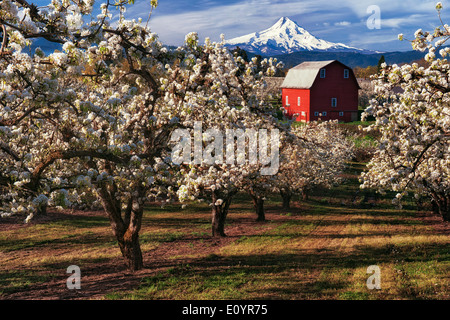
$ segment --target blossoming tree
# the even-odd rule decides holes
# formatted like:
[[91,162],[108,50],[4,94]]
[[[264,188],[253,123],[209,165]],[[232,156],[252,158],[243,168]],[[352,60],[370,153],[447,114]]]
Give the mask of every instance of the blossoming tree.
[[257,171],[253,171],[243,179],[242,190],[246,192],[251,196],[256,213],[258,221],[265,221],[264,202],[267,196],[275,192],[279,192],[282,198],[284,209],[290,209],[290,203],[293,196],[301,194],[305,201],[309,193],[315,186],[329,187],[343,182],[342,173],[353,154],[353,145],[338,127],[336,122],[314,122],[298,126],[291,126],[292,123],[288,124],[288,129],[284,130],[279,140],[280,150],[279,168],[275,175],[262,175]]
[[[181,201],[197,200],[208,201],[212,208],[212,235],[216,237],[225,237],[224,226],[233,196],[242,189],[251,176],[264,174],[264,166],[270,164],[273,159],[271,152],[278,149],[278,137],[271,134],[285,129],[275,117],[275,111],[267,99],[261,97],[258,93],[265,85],[264,75],[272,75],[280,65],[275,59],[266,59],[261,63],[265,71],[259,71],[254,61],[247,62],[241,57],[232,55],[222,45],[206,43],[204,48],[212,67],[211,73],[199,76],[202,82],[210,82],[209,89],[202,92],[203,96],[197,95],[188,102],[197,106],[195,116],[199,133],[196,134],[195,124],[184,123],[186,128],[191,128],[184,138],[188,141],[193,137],[193,160],[189,157],[182,162],[180,168],[181,179],[177,194]],[[197,60],[192,68],[199,71],[204,64],[202,60]],[[184,154],[191,155],[191,143],[187,143]],[[277,172],[266,168],[266,175],[273,175]],[[212,105],[205,113],[204,103]],[[192,45],[197,43],[193,38]],[[221,57],[218,64],[217,57]]]
[[257,218],[256,221],[266,221],[264,203],[268,195],[275,191],[276,187],[276,183],[279,172],[275,175],[262,175],[257,171],[256,171],[246,177],[246,180],[243,184],[243,191],[247,192],[251,197]]
[[[111,25],[110,1],[101,5],[101,13],[94,18],[91,13],[94,1],[53,0],[48,6],[40,8],[24,0],[5,0],[0,3],[0,22],[5,28],[0,59],[0,149],[0,181],[2,188],[0,202],[2,215],[25,214],[29,219],[47,206],[68,206],[89,201],[87,195],[95,195],[96,201],[103,206],[129,269],[134,270],[142,268],[143,262],[139,239],[144,203],[149,196],[171,192],[163,181],[176,177],[170,156],[170,137],[177,127],[193,128],[194,122],[213,115],[217,120],[238,113],[249,113],[249,108],[256,110],[260,107],[253,95],[248,95],[243,88],[252,82],[251,68],[245,78],[233,78],[238,82],[228,83],[233,72],[232,60],[221,46],[207,40],[205,45],[199,45],[196,33],[188,34],[185,46],[169,52],[158,40],[157,36],[139,21],[125,20],[121,14],[116,26]],[[42,38],[62,45],[62,50],[47,55],[38,49],[33,55],[26,52],[31,38]],[[117,1],[114,5],[122,12],[127,1]],[[230,106],[242,103],[242,111]]]
[[283,209],[289,209],[292,196],[296,194],[301,194],[306,201],[309,191],[318,186],[330,187],[341,182],[342,182],[341,174],[346,167],[349,160],[351,159],[353,151],[353,145],[337,127],[337,122],[329,121],[325,122],[314,122],[293,128],[292,133],[295,138],[286,140],[281,153],[279,173],[276,178],[275,185],[283,200]]
[[[83,16],[89,15],[94,1],[74,2],[54,1],[41,11],[27,1],[8,1],[1,2],[1,23],[7,26],[9,39],[6,50],[10,53],[2,55],[0,62],[0,78],[2,89],[0,94],[1,172],[9,191],[2,196],[2,214],[27,213],[29,219],[48,205],[65,206],[84,201],[83,196],[87,192],[94,193],[107,214],[123,255],[129,268],[135,270],[142,268],[142,255],[139,243],[139,235],[145,199],[158,188],[153,186],[154,179],[165,173],[164,159],[170,134],[178,123],[177,115],[182,113],[183,104],[168,90],[161,88],[161,79],[171,80],[174,75],[168,75],[165,63],[175,60],[151,32],[136,22],[121,19],[115,28],[110,27],[110,3],[102,5],[102,13],[87,24],[83,24]],[[40,50],[31,55],[26,52],[28,38],[40,38],[62,44],[62,52],[56,51],[47,56]]]
[[[429,67],[421,67],[417,64],[395,65],[390,66],[384,65],[380,76],[374,79],[377,93],[387,101],[381,105],[374,99],[364,115],[373,115],[377,121],[367,130],[379,130],[382,135],[379,148],[368,166],[369,171],[362,175],[363,187],[376,187],[382,191],[387,189],[398,192],[393,202],[399,204],[402,198],[409,192],[413,192],[417,198],[423,195],[428,196],[444,220],[450,221],[450,107],[450,86],[448,76],[450,65],[446,57],[450,51],[448,47],[439,49],[447,40],[450,34],[450,27],[444,23],[432,32],[425,32],[420,29],[415,34],[415,39],[411,41],[414,49],[428,52],[425,57]],[[396,94],[392,91],[394,87],[401,87],[403,92]],[[443,5],[439,2],[436,7],[440,14]],[[435,57],[438,50],[442,58]],[[403,40],[404,36],[399,34],[399,39]]]

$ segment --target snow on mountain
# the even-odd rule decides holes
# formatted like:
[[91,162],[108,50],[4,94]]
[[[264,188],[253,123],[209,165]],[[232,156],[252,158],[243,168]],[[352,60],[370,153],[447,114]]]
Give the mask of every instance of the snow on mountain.
[[272,55],[287,54],[300,51],[356,52],[363,53],[375,53],[367,50],[351,47],[341,43],[334,43],[317,38],[293,21],[286,17],[281,17],[274,25],[267,29],[260,32],[256,32],[231,39],[226,41],[226,45],[230,47],[239,47],[251,53],[265,55]]

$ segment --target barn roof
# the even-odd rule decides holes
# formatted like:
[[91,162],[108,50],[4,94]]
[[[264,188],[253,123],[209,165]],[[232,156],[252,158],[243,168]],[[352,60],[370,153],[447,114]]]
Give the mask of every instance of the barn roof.
[[311,88],[320,70],[325,67],[332,63],[337,62],[343,64],[336,60],[328,60],[326,61],[310,61],[304,62],[290,69],[283,82],[281,88],[307,89]]

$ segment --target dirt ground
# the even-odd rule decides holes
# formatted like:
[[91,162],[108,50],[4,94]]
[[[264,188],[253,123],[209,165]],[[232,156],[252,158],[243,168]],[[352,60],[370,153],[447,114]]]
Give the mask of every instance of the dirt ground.
[[[155,250],[143,252],[144,269],[136,272],[131,272],[127,270],[121,257],[98,263],[88,268],[84,267],[81,276],[81,290],[67,290],[66,281],[70,274],[65,274],[58,278],[36,285],[30,286],[27,291],[16,292],[2,297],[0,299],[17,300],[27,300],[82,299],[100,299],[107,293],[115,291],[126,291],[137,287],[142,278],[154,275],[161,271],[181,264],[214,263],[214,261],[202,262],[191,258],[179,259],[167,258],[175,256],[188,256],[198,252],[204,255],[212,254],[222,247],[244,236],[253,235],[268,229],[261,230],[254,227],[261,226],[261,222],[257,222],[252,218],[247,219],[240,219],[238,223],[234,223],[226,228],[227,237],[221,238],[213,238],[206,235],[201,237],[189,235],[175,241],[160,244]],[[35,220],[32,224],[38,224],[61,219],[75,219],[81,215],[86,216],[105,216],[102,211],[79,211],[62,213],[49,212],[47,215]],[[28,227],[15,217],[3,219],[0,225],[0,231]],[[267,221],[280,219],[280,215],[266,212]],[[195,241],[195,249],[184,244],[191,243]],[[67,268],[66,264],[60,268]]]
[[[248,236],[263,232],[277,225],[276,224],[264,225],[260,222],[256,222],[254,218],[241,218],[226,227],[227,238],[212,238],[208,235],[200,236],[187,235],[177,240],[160,244],[156,249],[143,252],[145,269],[132,273],[126,269],[121,257],[110,259],[106,262],[93,263],[88,267],[83,268],[81,276],[82,290],[68,290],[66,286],[68,274],[62,274],[58,277],[52,276],[50,281],[31,285],[28,290],[6,294],[0,299],[17,300],[91,299],[101,299],[107,293],[118,291],[126,291],[138,287],[142,278],[155,275],[157,273],[182,264],[189,264],[193,265],[200,264],[204,265],[218,263],[213,259],[183,258],[173,259],[174,256],[187,257],[200,253],[204,256],[216,254],[219,249],[244,236]],[[103,216],[102,211],[95,211],[85,212],[78,211],[74,212],[56,213],[51,212],[46,216],[32,223],[37,224],[59,219],[75,219],[81,215]],[[424,215],[417,218],[424,224],[432,227],[436,234],[450,234],[450,223],[442,223],[438,216]],[[310,232],[318,235],[339,234],[345,221],[342,225],[321,227],[320,224]],[[27,228],[24,224],[16,218],[5,218],[0,225],[0,231],[16,228]],[[288,217],[279,214],[279,210],[268,208],[266,212],[266,218],[270,221],[279,220],[281,224],[284,219],[301,219],[300,215]],[[337,239],[330,237],[315,243],[314,248],[317,252],[335,247]],[[352,219],[351,215],[343,215],[341,220]],[[195,248],[186,244],[195,242]],[[294,207],[291,211],[294,212],[299,209]],[[60,267],[66,269],[66,265]],[[6,253],[0,253],[0,261],[1,255]]]

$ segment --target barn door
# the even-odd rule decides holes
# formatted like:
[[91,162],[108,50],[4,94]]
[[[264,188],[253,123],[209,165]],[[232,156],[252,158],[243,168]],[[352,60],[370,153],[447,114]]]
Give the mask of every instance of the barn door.
[[307,112],[305,111],[301,111],[299,118],[300,121],[303,122],[307,122]]

